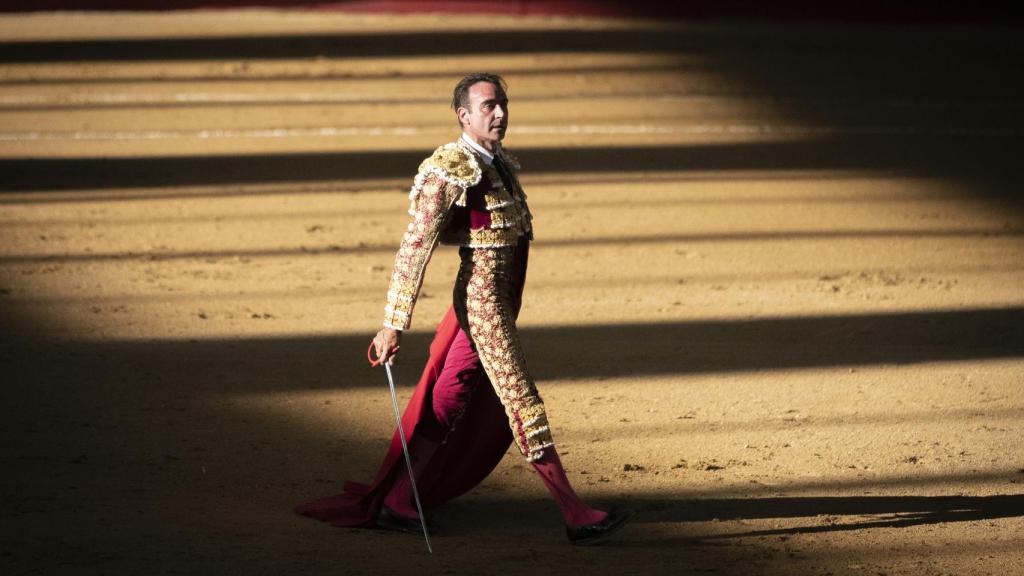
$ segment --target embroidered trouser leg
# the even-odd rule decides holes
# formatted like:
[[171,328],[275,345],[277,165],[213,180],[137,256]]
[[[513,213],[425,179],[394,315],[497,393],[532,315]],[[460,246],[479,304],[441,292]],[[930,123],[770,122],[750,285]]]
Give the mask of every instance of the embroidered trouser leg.
[[527,369],[515,321],[514,289],[511,277],[515,256],[515,247],[460,249],[461,265],[454,293],[454,304],[460,323],[472,340],[484,369],[505,409],[515,442],[529,462],[542,458],[545,448],[553,445],[544,404]]

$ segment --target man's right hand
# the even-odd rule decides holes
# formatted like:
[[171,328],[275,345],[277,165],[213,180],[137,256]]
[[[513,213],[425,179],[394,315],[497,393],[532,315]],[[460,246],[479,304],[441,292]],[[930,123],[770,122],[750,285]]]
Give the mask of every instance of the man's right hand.
[[374,338],[373,342],[377,356],[382,364],[386,362],[393,365],[398,352],[400,348],[400,344],[402,332],[398,330],[385,327],[380,330]]

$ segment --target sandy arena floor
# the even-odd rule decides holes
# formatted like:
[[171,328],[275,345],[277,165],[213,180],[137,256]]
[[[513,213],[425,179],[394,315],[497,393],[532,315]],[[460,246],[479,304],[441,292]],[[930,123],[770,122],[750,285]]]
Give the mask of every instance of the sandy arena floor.
[[[246,11],[125,15],[54,14],[0,16],[0,334],[3,530],[0,571],[11,574],[474,574],[478,573],[1024,575],[1024,256],[1022,43],[1013,29],[787,24],[696,24],[463,16],[383,16]],[[408,186],[420,158],[458,134],[447,96],[460,74],[477,68],[503,72],[510,83],[512,128],[505,144],[521,158],[537,229],[521,329],[571,478],[590,501],[635,507],[639,515],[612,546],[579,550],[566,545],[556,508],[520,457],[511,452],[482,486],[437,511],[433,556],[416,537],[332,527],[291,514],[292,506],[372,475],[393,427],[383,374],[366,366],[365,349],[379,322],[392,257],[405,224]],[[417,377],[431,332],[447,305],[457,257],[447,248],[436,253],[397,376],[405,396]]]

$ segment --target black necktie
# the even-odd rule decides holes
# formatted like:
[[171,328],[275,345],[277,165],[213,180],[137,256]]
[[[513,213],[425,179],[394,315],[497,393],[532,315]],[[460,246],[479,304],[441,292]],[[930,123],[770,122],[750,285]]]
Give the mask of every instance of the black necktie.
[[498,172],[501,179],[505,186],[511,193],[515,193],[514,179],[507,167],[499,156],[496,154],[493,160],[493,165]]

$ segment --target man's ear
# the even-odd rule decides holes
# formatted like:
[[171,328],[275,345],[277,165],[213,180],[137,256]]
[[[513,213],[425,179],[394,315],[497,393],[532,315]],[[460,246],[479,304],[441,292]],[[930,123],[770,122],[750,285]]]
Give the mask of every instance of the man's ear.
[[466,125],[465,116],[471,112],[467,108],[463,107],[459,107],[456,111],[458,119],[459,119],[460,125],[464,126]]

